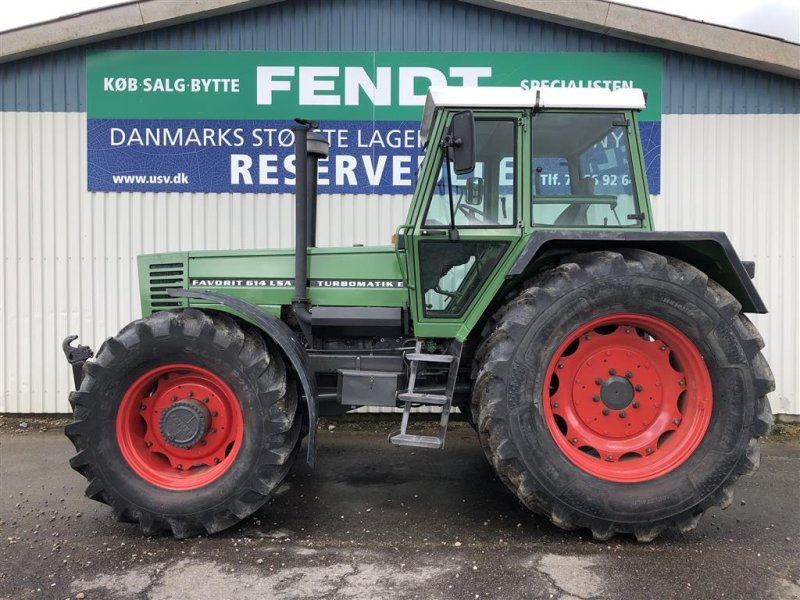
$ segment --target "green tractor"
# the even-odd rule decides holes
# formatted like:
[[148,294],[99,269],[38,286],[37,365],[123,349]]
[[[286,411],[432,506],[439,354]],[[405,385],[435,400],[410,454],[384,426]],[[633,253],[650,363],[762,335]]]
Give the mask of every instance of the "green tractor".
[[[637,117],[646,104],[643,91],[485,88],[431,88],[420,129],[427,149],[406,221],[397,230],[392,247],[317,248],[315,242],[317,161],[329,151],[316,123],[299,120],[294,127],[297,180],[295,250],[201,251],[140,256],[139,269],[143,316],[103,343],[95,358],[86,346],[63,345],[75,373],[77,391],[69,395],[75,418],[65,431],[78,450],[70,465],[88,479],[87,496],[110,505],[117,520],[137,523],[145,534],[168,529],[175,537],[222,531],[261,508],[286,475],[307,436],[307,461],[315,461],[317,419],[366,406],[403,408],[401,425],[388,439],[394,445],[443,449],[452,408],[466,414],[498,476],[525,505],[565,529],[588,528],[597,540],[628,532],[647,542],[666,529],[690,531],[709,507],[730,505],[735,479],[759,466],[758,438],[769,431],[772,419],[766,395],[775,387],[760,335],[744,314],[767,312],[753,284],[754,265],[740,260],[723,232],[654,232]],[[410,423],[412,407],[441,407],[438,435],[418,435]]]

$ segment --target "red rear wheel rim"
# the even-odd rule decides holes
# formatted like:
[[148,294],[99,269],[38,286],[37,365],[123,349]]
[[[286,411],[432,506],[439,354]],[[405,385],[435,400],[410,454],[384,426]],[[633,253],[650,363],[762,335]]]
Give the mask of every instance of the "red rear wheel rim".
[[558,348],[548,366],[543,391],[543,410],[548,429],[559,448],[570,461],[592,476],[611,481],[632,483],[648,481],[665,475],[685,462],[699,446],[708,428],[712,410],[712,386],[707,366],[695,345],[676,327],[656,317],[632,313],[621,313],[594,319],[571,333]]
[[[119,448],[128,465],[144,480],[153,485],[170,490],[189,490],[205,486],[220,477],[231,467],[241,446],[243,435],[243,420],[239,403],[228,385],[212,372],[198,366],[189,364],[167,364],[149,370],[132,383],[123,396],[116,418],[116,431]],[[176,413],[170,406],[179,404],[189,406],[203,417],[204,428],[196,427],[196,439],[187,447],[177,447],[174,439],[164,432],[164,416]]]

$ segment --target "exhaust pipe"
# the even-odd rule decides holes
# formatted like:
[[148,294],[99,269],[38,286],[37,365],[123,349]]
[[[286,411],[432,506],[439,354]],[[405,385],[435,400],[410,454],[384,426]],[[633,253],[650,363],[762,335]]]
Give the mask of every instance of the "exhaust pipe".
[[329,144],[324,136],[312,130],[320,127],[318,122],[295,118],[297,124],[292,128],[295,136],[296,198],[295,265],[295,294],[292,300],[292,307],[301,329],[310,344],[312,340],[311,329],[311,315],[307,293],[307,284],[308,246],[315,246],[316,238],[316,212],[318,160],[328,156]]

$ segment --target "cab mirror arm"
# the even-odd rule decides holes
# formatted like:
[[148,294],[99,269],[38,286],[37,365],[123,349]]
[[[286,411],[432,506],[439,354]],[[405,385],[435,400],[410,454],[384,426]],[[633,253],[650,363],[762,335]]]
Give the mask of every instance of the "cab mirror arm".
[[445,154],[446,161],[450,219],[449,230],[449,241],[457,241],[459,237],[455,224],[455,207],[453,198],[452,179],[451,170],[455,170],[457,175],[467,174],[475,169],[475,151],[474,118],[471,111],[461,111],[453,116],[453,120],[449,130],[442,139],[440,144]]

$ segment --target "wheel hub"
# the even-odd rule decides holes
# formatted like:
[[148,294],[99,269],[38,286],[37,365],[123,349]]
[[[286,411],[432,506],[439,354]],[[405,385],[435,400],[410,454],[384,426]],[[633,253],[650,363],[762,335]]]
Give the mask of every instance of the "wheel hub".
[[143,480],[160,487],[173,490],[186,490],[199,488],[222,476],[234,461],[243,440],[243,418],[239,404],[232,390],[220,377],[208,370],[196,365],[181,363],[171,363],[155,367],[142,375],[129,386],[121,401],[116,423],[117,437],[120,449],[127,463]]
[[608,439],[623,439],[641,433],[653,424],[663,404],[663,381],[651,358],[639,346],[645,343],[629,326],[604,335],[590,333],[581,337],[579,346],[574,354],[562,359],[563,369],[557,369],[559,381],[564,387],[563,392],[569,391],[570,398],[568,414],[564,413],[564,418],[574,417],[588,433]]
[[600,394],[601,399],[604,405],[610,409],[615,410],[620,410],[625,408],[630,405],[633,399],[634,389],[630,382],[625,377],[613,376],[604,381],[601,385]]
[[169,405],[162,413],[160,419],[160,432],[164,440],[173,447],[187,449],[195,445],[207,432],[210,424],[211,416],[209,411],[204,404],[196,400],[186,399]]

